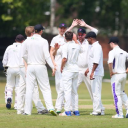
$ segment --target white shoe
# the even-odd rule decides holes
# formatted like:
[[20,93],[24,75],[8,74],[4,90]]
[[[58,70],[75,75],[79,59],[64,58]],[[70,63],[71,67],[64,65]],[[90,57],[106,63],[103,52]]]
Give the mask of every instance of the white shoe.
[[17,107],[14,107],[15,110],[17,110]]
[[74,115],[73,111],[71,111],[71,115]]
[[59,116],[67,116],[65,112],[64,110],[64,112],[59,114]]
[[19,115],[24,113],[24,111],[17,111],[18,116]]
[[97,116],[101,115],[101,113],[93,112],[91,113],[90,114],[90,115],[94,115]]
[[117,115],[113,115],[112,118],[124,118],[124,116],[123,115],[115,114]]
[[101,115],[105,115],[105,113],[102,109],[101,114]]

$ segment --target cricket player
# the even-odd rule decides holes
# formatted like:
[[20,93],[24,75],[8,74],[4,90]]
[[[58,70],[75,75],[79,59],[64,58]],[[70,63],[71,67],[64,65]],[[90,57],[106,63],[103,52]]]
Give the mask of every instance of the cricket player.
[[[57,97],[60,89],[61,74],[60,70],[61,64],[61,59],[62,61],[61,56],[62,55],[58,54],[59,45],[60,46],[61,46],[65,44],[64,33],[65,33],[67,29],[67,25],[65,23],[61,23],[59,26],[58,30],[59,32],[59,34],[52,39],[50,46],[51,46],[50,51],[50,55],[52,59],[52,61],[57,70],[56,69],[55,76],[55,84],[57,93]],[[58,104],[59,104],[58,102],[60,101],[56,100],[55,108],[58,109]],[[60,113],[60,110],[57,110],[57,113]],[[57,46],[58,48],[55,47]]]
[[93,96],[93,112],[89,114],[91,115],[101,115],[102,111],[104,111],[104,107],[102,106],[101,97],[102,83],[102,79],[104,75],[103,60],[103,55],[102,48],[98,41],[96,40],[96,36],[95,32],[89,32],[86,36],[87,41],[88,41],[91,46],[90,51],[89,49],[88,63],[88,67],[90,67],[86,70],[85,75],[90,77],[91,83],[92,92]]
[[[77,40],[79,44],[80,44],[84,51],[83,52],[79,54],[78,61],[79,71],[78,80],[77,87],[78,89],[80,85],[83,81],[84,82],[87,88],[90,95],[91,99],[93,99],[91,86],[91,82],[89,78],[85,76],[85,71],[87,70],[88,66],[88,55],[90,48],[90,46],[87,40],[86,38],[85,40],[86,32],[85,28],[89,29],[94,32],[95,32],[97,36],[98,32],[99,31],[95,28],[94,28],[87,24],[82,20],[75,19],[74,21],[73,19],[73,22],[70,28],[70,30],[74,28],[72,27],[78,26],[76,25],[82,26],[78,29],[77,34],[77,36],[78,40]],[[76,97],[76,100],[78,100],[78,97]]]
[[[65,104],[64,108],[65,110],[64,112],[59,114],[61,116],[71,116],[71,111],[70,107],[71,103],[71,100],[75,101],[75,96],[78,95],[77,92],[77,87],[78,73],[79,71],[77,63],[78,59],[79,53],[82,52],[80,45],[75,43],[73,40],[73,33],[69,31],[68,30],[65,34],[65,38],[67,42],[64,46],[63,48],[62,55],[62,60],[61,69],[62,75],[62,79],[64,90]],[[79,116],[78,106],[78,102],[73,102],[72,107],[72,109],[74,113],[74,115]]]
[[17,93],[19,81],[19,75],[20,77],[19,68],[19,59],[21,44],[25,39],[23,35],[19,34],[20,35],[17,35],[15,40],[16,42],[9,46],[7,48],[4,54],[2,64],[3,62],[3,67],[8,67],[7,72],[7,76],[6,91],[7,95],[6,93],[7,96],[5,97],[7,98],[6,101],[6,106],[9,110],[11,107],[13,95],[13,90],[15,87],[15,101],[14,108],[17,109]]
[[[41,37],[42,33],[43,33],[43,29],[44,29],[41,24],[34,25],[35,33],[32,38],[28,41],[26,39],[26,43],[25,41],[23,49],[23,55],[22,53],[23,58],[27,63],[28,67],[27,65],[26,83],[26,89],[25,106],[25,111],[24,115],[31,115],[32,107],[32,96],[35,84],[35,82],[38,82],[40,88],[44,98],[47,109],[49,110],[51,114],[56,116],[57,115],[55,111],[52,103],[52,99],[50,86],[48,76],[47,69],[45,65],[46,63],[47,62],[53,71],[53,73],[55,73],[55,69],[50,56],[49,52],[48,41],[45,39]],[[27,61],[26,59],[27,57]]]
[[110,46],[112,50],[109,53],[108,58],[109,56],[108,61],[108,63],[110,72],[111,80],[112,91],[115,104],[116,113],[118,114],[115,115],[111,117],[114,118],[124,118],[123,114],[122,105],[123,103],[126,109],[126,118],[128,118],[128,99],[124,91],[126,81],[126,77],[127,77],[126,73],[128,73],[128,70],[126,70],[126,61],[128,57],[128,53],[120,48],[118,45],[119,43],[119,41],[117,37],[111,37],[109,43]]
[[[23,114],[24,112],[25,97],[26,91],[26,79],[25,77],[27,69],[27,64],[24,60],[23,62],[22,53],[23,49],[22,49],[25,42],[23,42],[22,45],[20,52],[20,65],[19,63],[20,71],[20,79],[19,84],[18,93],[17,97],[18,95],[17,108],[17,114]],[[35,82],[34,90],[33,92],[33,96],[32,98],[34,102],[38,112],[38,114],[43,114],[48,113],[48,110],[46,110],[41,101],[39,97],[39,93],[38,89],[37,82]],[[29,26],[25,28],[25,33],[27,37],[26,41],[27,39],[29,42],[29,39],[31,39],[34,33],[34,26]],[[26,64],[26,68],[25,66]]]

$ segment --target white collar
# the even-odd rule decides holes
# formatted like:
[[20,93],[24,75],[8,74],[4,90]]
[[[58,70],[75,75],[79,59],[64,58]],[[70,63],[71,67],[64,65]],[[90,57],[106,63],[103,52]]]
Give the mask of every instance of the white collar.
[[99,42],[97,41],[93,43],[92,46],[99,44]]
[[86,38],[82,43],[78,40],[77,40],[80,45],[88,43],[87,42]]

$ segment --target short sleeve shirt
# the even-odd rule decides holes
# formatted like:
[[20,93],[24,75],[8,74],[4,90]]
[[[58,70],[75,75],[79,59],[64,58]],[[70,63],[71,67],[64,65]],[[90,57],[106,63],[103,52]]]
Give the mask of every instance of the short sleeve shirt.
[[104,76],[103,60],[103,55],[102,48],[98,41],[94,43],[91,45],[91,47],[89,53],[88,60],[89,74],[91,74],[93,66],[94,63],[98,64],[98,65],[94,73],[94,76]]

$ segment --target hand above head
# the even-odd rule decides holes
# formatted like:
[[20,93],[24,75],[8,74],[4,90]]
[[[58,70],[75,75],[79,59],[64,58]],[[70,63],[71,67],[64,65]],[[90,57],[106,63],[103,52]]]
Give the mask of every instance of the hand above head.
[[80,26],[87,27],[87,25],[84,20],[79,20],[78,22]]
[[79,20],[78,19],[74,19],[71,26],[74,27],[78,25],[79,24]]

